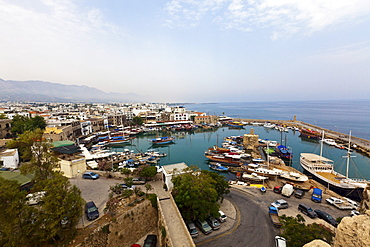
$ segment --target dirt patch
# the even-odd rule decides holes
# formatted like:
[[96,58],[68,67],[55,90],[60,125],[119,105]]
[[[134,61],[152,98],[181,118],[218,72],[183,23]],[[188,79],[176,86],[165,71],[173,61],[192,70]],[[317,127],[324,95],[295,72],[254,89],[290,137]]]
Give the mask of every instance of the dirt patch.
[[126,199],[121,202],[114,215],[105,214],[100,218],[90,225],[82,229],[78,229],[75,239],[68,245],[69,247],[80,246],[92,247],[111,246],[129,246],[134,243],[136,243],[149,232],[157,232],[158,215],[157,210],[152,207],[151,202],[143,197],[142,199],[131,200],[134,198]]

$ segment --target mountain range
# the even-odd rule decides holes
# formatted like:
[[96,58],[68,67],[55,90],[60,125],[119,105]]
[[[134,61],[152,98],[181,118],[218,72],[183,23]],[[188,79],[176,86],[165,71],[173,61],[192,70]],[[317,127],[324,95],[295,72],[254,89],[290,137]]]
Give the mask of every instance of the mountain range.
[[86,103],[121,103],[144,102],[148,102],[149,98],[133,93],[107,93],[95,88],[86,86],[70,85],[40,81],[20,81],[4,80],[0,78],[0,101],[34,102],[66,102],[79,103],[77,102]]

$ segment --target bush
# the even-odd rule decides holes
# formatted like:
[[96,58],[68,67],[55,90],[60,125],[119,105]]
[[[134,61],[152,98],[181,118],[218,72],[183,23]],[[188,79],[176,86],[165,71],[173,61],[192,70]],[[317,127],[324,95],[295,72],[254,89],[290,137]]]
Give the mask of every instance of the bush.
[[151,201],[151,205],[156,209],[158,209],[157,199],[157,195],[155,194],[150,194],[146,197],[149,198],[147,199]]

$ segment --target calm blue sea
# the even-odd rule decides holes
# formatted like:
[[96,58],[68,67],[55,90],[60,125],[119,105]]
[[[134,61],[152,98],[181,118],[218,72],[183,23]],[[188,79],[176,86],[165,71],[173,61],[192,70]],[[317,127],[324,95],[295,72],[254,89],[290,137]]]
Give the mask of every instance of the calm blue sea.
[[342,100],[340,101],[300,101],[264,102],[243,102],[219,103],[185,104],[186,109],[197,111],[205,112],[210,115],[226,115],[233,118],[258,119],[283,120],[291,120],[296,116],[297,120],[342,133],[347,134],[351,131],[353,136],[370,140],[370,100]]

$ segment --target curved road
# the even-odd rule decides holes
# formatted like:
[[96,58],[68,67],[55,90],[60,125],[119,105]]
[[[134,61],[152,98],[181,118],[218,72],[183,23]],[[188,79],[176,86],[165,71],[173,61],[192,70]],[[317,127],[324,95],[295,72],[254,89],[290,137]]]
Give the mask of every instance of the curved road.
[[274,237],[279,234],[278,229],[274,228],[268,216],[267,208],[262,208],[258,203],[259,197],[254,197],[245,192],[240,191],[235,189],[231,189],[231,193],[225,197],[237,207],[240,219],[236,221],[236,226],[231,231],[201,243],[196,246],[205,247],[254,247],[258,246],[271,247],[275,246],[274,243]]

